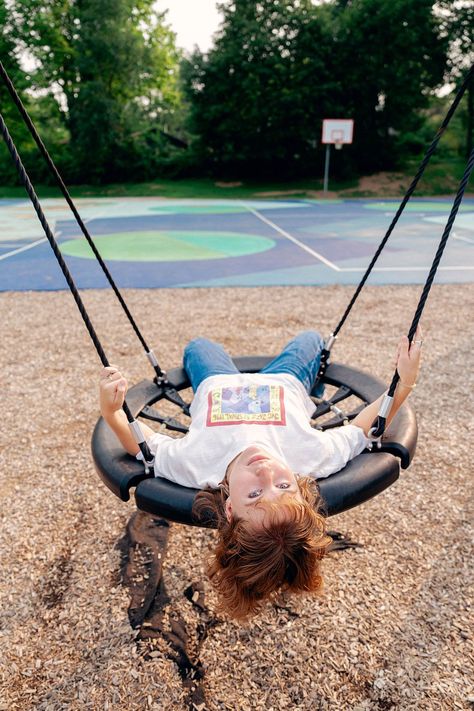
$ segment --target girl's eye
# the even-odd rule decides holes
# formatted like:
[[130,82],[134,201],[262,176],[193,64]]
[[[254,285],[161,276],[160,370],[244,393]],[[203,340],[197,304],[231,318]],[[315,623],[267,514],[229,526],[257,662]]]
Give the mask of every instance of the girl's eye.
[[282,483],[277,484],[278,488],[286,489],[290,487],[290,484],[287,482],[282,482]]
[[258,490],[253,491],[249,494],[249,498],[255,498],[259,496],[262,492],[262,490],[260,489]]

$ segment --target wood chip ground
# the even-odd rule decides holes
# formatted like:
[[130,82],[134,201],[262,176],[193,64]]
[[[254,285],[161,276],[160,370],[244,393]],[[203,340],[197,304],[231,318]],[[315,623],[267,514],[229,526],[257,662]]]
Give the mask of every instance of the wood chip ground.
[[[269,606],[246,627],[224,619],[210,630],[200,649],[206,710],[276,711],[290,709],[334,711],[447,710],[470,709],[474,700],[472,513],[473,489],[474,285],[435,285],[424,316],[424,366],[413,399],[419,418],[419,441],[416,459],[395,485],[372,501],[331,521],[331,526],[348,533],[364,547],[333,554],[325,563],[325,593],[320,599],[296,598],[279,607]],[[187,709],[186,692],[163,639],[145,653],[127,619],[128,591],[121,583],[119,543],[135,506],[119,502],[100,482],[91,463],[90,436],[97,417],[98,359],[69,293],[1,293],[2,335],[0,341],[2,424],[0,431],[1,512],[0,647],[0,711],[167,710]],[[322,288],[124,290],[127,302],[164,367],[179,364],[184,343],[199,334],[219,340],[234,354],[275,353],[296,331],[315,327],[327,335],[335,325],[354,290],[350,287]],[[407,332],[421,289],[415,286],[366,287],[334,349],[333,358],[357,366],[389,381],[399,334]],[[210,532],[173,525],[164,572],[170,601],[166,614],[184,619],[191,639],[197,634],[199,610],[182,592],[194,581],[202,581],[210,611],[216,602],[204,576],[203,562],[214,535]],[[149,375],[149,367],[128,324],[110,291],[83,291],[84,300],[111,362],[119,365],[133,383]]]

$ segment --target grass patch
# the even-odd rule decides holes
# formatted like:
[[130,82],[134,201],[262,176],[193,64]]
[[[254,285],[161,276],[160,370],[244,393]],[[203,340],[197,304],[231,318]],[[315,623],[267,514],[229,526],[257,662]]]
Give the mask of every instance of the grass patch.
[[[72,197],[151,197],[199,199],[299,199],[320,197],[323,185],[321,179],[310,179],[291,182],[265,183],[258,183],[234,181],[230,182],[202,178],[198,179],[171,180],[165,179],[154,182],[136,183],[121,183],[105,185],[78,185],[69,187]],[[330,197],[391,197],[403,195],[417,170],[422,157],[410,161],[405,168],[395,173],[382,173],[383,180],[378,181],[374,175],[369,189],[362,189],[358,179],[342,182],[330,181]],[[451,195],[456,191],[464,170],[465,160],[457,157],[430,163],[416,191],[417,196]],[[0,186],[0,198],[26,198],[26,193],[22,186]],[[38,185],[36,190],[40,198],[61,197],[59,189],[53,186]],[[392,175],[397,177],[396,183],[389,181]],[[468,189],[474,190],[472,179]]]
[[[169,180],[165,179],[154,182],[136,183],[121,183],[105,185],[76,185],[68,188],[73,197],[151,197],[199,199],[258,199],[262,198],[277,199],[295,199],[315,196],[312,193],[322,191],[322,181],[314,179],[294,182],[262,183],[254,183],[235,181],[216,181],[204,178],[199,179]],[[27,195],[21,186],[8,187],[0,185],[0,198],[23,198]],[[61,196],[60,190],[52,186],[38,185],[36,189],[39,198],[57,197]],[[353,187],[357,186],[357,180],[337,184],[340,189]]]
[[[460,157],[456,157],[448,160],[444,160],[437,162],[431,162],[428,166],[420,182],[417,190],[417,194],[430,196],[439,195],[450,195],[456,192],[464,172],[466,165],[466,160]],[[413,160],[407,167],[406,172],[414,176],[422,157],[417,161]],[[474,191],[474,184],[472,176],[467,188],[467,192]]]

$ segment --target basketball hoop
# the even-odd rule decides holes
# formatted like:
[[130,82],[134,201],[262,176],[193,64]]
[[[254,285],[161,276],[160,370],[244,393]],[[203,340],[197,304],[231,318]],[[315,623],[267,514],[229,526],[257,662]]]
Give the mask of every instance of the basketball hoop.
[[342,148],[343,144],[351,144],[353,139],[353,131],[354,123],[353,119],[324,119],[322,127],[322,143],[326,145],[326,151],[324,175],[323,190],[326,193],[328,189],[329,164],[330,158],[330,149],[331,143],[339,152]]

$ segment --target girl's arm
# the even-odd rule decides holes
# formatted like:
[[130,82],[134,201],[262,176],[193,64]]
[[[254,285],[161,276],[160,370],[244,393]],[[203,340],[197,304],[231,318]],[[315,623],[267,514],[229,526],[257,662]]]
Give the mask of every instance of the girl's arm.
[[[399,343],[396,360],[396,367],[400,378],[395,391],[390,412],[387,417],[387,428],[390,423],[403,403],[407,398],[412,390],[415,386],[418,374],[420,361],[422,338],[421,329],[418,328],[410,347],[408,338],[404,336]],[[367,436],[378,414],[380,406],[384,396],[382,396],[362,410],[352,422],[352,424],[362,428]]]
[[[121,409],[124,401],[127,389],[127,381],[117,369],[115,366],[110,366],[103,369],[100,378],[100,408],[102,416],[107,423],[116,435],[124,448],[128,453],[134,456],[140,451],[135,439],[130,430],[127,418],[124,411]],[[146,439],[155,434],[153,430],[146,425],[140,423],[143,434]]]

